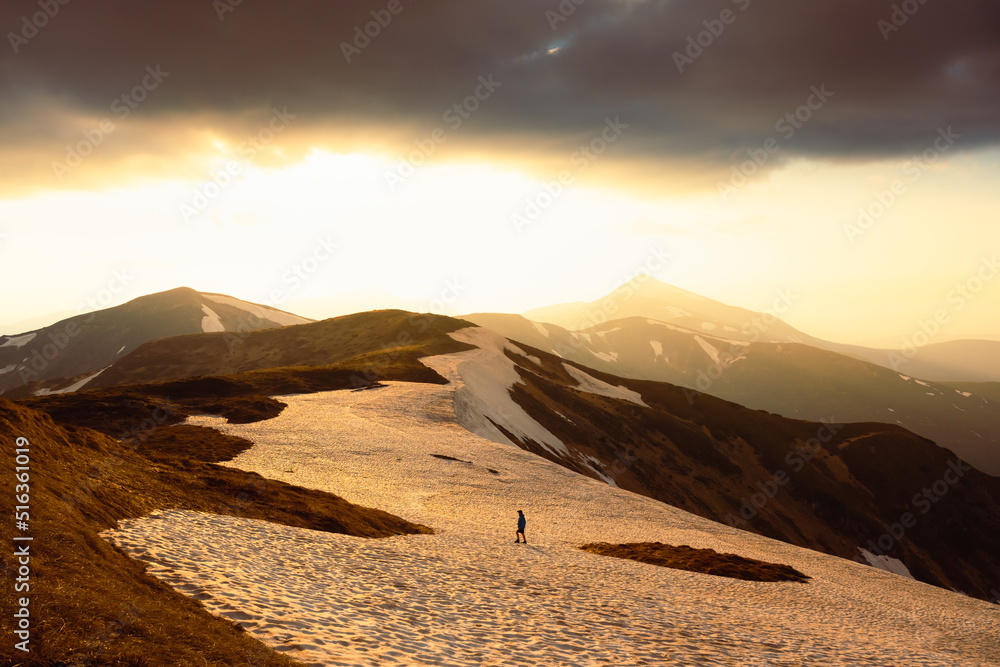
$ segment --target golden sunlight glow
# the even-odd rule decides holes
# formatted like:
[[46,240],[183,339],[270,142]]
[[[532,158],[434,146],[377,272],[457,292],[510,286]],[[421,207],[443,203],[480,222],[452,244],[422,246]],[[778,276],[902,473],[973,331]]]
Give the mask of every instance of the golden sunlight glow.
[[[524,173],[487,164],[437,163],[414,169],[401,179],[399,157],[362,153],[337,154],[314,146],[298,161],[282,167],[239,158],[231,145],[216,137],[214,156],[203,158],[195,180],[163,180],[129,188],[42,194],[0,202],[3,219],[24,222],[0,250],[14,254],[42,244],[59,261],[70,263],[82,252],[105,260],[78,266],[79,288],[86,290],[120,267],[135,267],[137,281],[123,298],[184,284],[263,300],[281,272],[260,269],[271,264],[291,266],[322,238],[334,239],[341,250],[316,278],[300,285],[290,301],[375,287],[407,299],[430,299],[450,279],[469,285],[455,304],[456,311],[497,310],[518,311],[559,301],[597,298],[641,269],[651,252],[668,252],[671,258],[655,277],[699,294],[752,309],[763,309],[778,289],[791,289],[802,296],[785,319],[806,332],[836,340],[886,343],[912,329],[932,306],[982,263],[983,248],[1000,247],[1000,238],[982,196],[956,200],[942,194],[978,186],[967,182],[967,157],[923,173],[920,188],[902,195],[892,208],[855,234],[859,209],[865,211],[899,172],[899,164],[843,165],[796,163],[753,181],[726,200],[714,192],[657,198],[574,183],[565,186]],[[1000,287],[987,284],[956,320],[949,337],[974,336],[996,328]],[[936,243],[941,216],[949,215],[954,233],[978,236],[973,248]],[[25,292],[19,309],[28,314],[38,293],[66,291],[43,280],[35,292]],[[853,312],[863,312],[867,330],[859,332]],[[98,226],[106,232],[97,237],[86,231]],[[51,220],[65,221],[57,234]]]

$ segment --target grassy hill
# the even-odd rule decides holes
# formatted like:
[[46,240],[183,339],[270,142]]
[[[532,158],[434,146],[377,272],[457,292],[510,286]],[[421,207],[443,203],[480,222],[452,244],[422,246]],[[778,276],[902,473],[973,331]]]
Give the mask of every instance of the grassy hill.
[[[2,624],[0,662],[10,665],[131,665],[151,667],[184,664],[280,666],[294,663],[251,638],[230,622],[207,613],[198,601],[180,594],[145,572],[145,567],[98,536],[124,519],[148,515],[158,509],[177,508],[262,519],[299,527],[370,537],[426,532],[430,530],[381,511],[356,506],[330,494],[299,488],[214,463],[234,456],[252,443],[209,430],[165,426],[183,416],[176,412],[132,440],[120,441],[89,428],[56,423],[48,414],[0,399],[0,463],[8,472],[0,483],[0,490],[8,499],[14,495],[15,448],[28,441],[30,475],[29,530],[17,533],[30,536],[30,590],[16,593],[11,585],[3,587],[3,609],[13,611],[16,597],[30,597],[30,653],[18,652],[11,622]],[[149,405],[133,396],[120,404],[116,419],[108,420],[112,432],[150,417]],[[13,545],[14,526],[7,520],[0,531],[4,544]],[[82,401],[80,409],[91,414],[102,408]],[[4,557],[5,573],[13,578],[12,564]]]
[[[176,425],[190,414],[221,414],[238,423],[277,416],[284,404],[271,396],[339,389],[365,390],[383,379],[443,383],[444,379],[419,361],[423,356],[471,349],[446,335],[469,324],[461,320],[382,310],[310,324],[247,333],[234,341],[225,332],[151,341],[121,361],[112,386],[0,403],[3,463],[12,469],[13,437],[24,436],[32,442],[32,532],[38,552],[32,566],[36,582],[32,663],[11,653],[11,664],[182,664],[238,664],[281,665],[289,662],[153,578],[97,535],[121,520],[172,507],[243,516],[310,528],[373,537],[430,530],[379,511],[354,506],[341,499],[218,465],[251,445],[209,429]],[[1000,550],[1000,481],[975,471],[964,472],[923,515],[914,505],[913,496],[943,479],[956,457],[900,427],[881,424],[824,424],[789,419],[660,382],[621,379],[537,350],[525,348],[538,361],[507,351],[522,381],[511,388],[514,400],[569,447],[575,458],[563,460],[529,440],[518,445],[595,478],[595,461],[617,485],[712,519],[796,544],[858,560],[860,546],[876,543],[909,511],[919,519],[884,550],[904,562],[918,579],[983,597],[995,586],[999,574],[992,554]],[[580,390],[579,373],[639,393],[645,406]],[[9,475],[0,492],[13,494]],[[5,652],[14,643],[5,629]],[[3,598],[13,608],[10,589]]]
[[[903,561],[917,579],[987,599],[1000,577],[1000,570],[992,553],[1000,549],[1000,480],[969,467],[951,452],[899,426],[879,423],[825,423],[790,419],[664,383],[626,379],[595,371],[527,346],[521,347],[532,359],[507,350],[522,380],[510,390],[515,401],[543,427],[560,439],[572,453],[567,458],[538,443],[505,434],[526,449],[590,477],[609,477],[619,486],[705,517],[798,545],[860,561],[859,547]],[[567,369],[572,367],[612,387],[623,387],[640,395],[646,406],[581,390],[579,381]],[[907,514],[915,520],[900,532],[895,528]]]
[[461,350],[464,346],[447,337],[447,333],[469,325],[464,321],[446,317],[422,315],[396,310],[388,310],[355,314],[303,325],[256,331],[208,333],[168,338],[146,343],[116,363],[90,384],[88,388],[144,384],[201,376],[222,376],[256,370],[291,367],[327,367],[350,360],[361,384],[406,365],[418,372],[416,360],[423,356]]
[[694,389],[755,409],[767,410],[794,419],[818,420],[833,417],[844,422],[879,422],[898,424],[949,449],[984,472],[1000,476],[1000,398],[989,383],[952,384],[926,381],[904,369],[900,373],[862,359],[800,343],[741,342],[728,339],[720,326],[711,332],[688,330],[672,324],[635,317],[619,319],[573,333],[551,324],[535,324],[517,315],[475,314],[467,318],[517,341],[615,376],[665,382]]
[[303,318],[272,308],[222,295],[205,293],[184,287],[137,298],[118,306],[74,316],[35,331],[16,336],[0,336],[0,393],[9,398],[28,395],[39,390],[65,388],[79,381],[84,381],[141,345],[152,340],[205,331],[205,327],[224,329],[239,337],[248,330],[268,328],[309,322]]
[[[271,330],[265,339],[256,338],[261,332],[243,332],[233,341],[226,332],[159,340],[142,347],[139,362],[127,366],[120,376],[146,382],[22,399],[18,404],[0,399],[0,463],[13,471],[16,437],[28,439],[31,453],[32,617],[31,654],[16,652],[10,623],[3,625],[3,664],[22,665],[88,664],[99,665],[253,664],[263,666],[292,664],[289,660],[247,636],[233,624],[207,613],[201,605],[144,573],[144,568],[99,537],[100,531],[115,527],[121,520],[175,508],[255,518],[294,526],[374,538],[431,530],[378,510],[356,506],[329,494],[297,487],[216,464],[234,457],[253,443],[199,427],[179,425],[190,414],[222,414],[237,423],[274,417],[285,406],[270,396],[338,389],[365,390],[385,379],[440,383],[445,380],[418,361],[424,354],[467,349],[443,334],[466,324],[446,318],[424,318],[399,311],[368,314],[347,320],[352,325],[321,323]],[[10,497],[14,492],[11,474],[0,483],[0,491]],[[5,609],[14,609],[14,591],[6,586],[3,596]],[[232,357],[216,357],[217,350],[231,343]],[[3,527],[3,538],[10,544],[14,533],[9,523]],[[298,366],[274,367],[274,360],[298,362]],[[245,371],[209,376],[211,372],[234,368]]]

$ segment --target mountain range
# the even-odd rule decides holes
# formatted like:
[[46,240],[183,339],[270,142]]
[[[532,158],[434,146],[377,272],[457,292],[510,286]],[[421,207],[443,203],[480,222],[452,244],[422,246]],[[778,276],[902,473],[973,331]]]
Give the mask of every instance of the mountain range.
[[[893,518],[907,511],[914,493],[947,472],[952,461],[964,460],[978,467],[963,477],[962,502],[950,502],[906,541],[883,551],[923,580],[985,596],[991,566],[968,549],[969,522],[992,526],[1000,508],[970,500],[974,497],[1000,498],[997,478],[986,473],[996,448],[959,447],[948,441],[956,455],[915,434],[957,424],[992,435],[1000,424],[994,400],[940,384],[909,378],[866,362],[796,342],[772,342],[798,334],[778,325],[766,343],[726,339],[634,315],[575,332],[511,315],[481,315],[460,319],[390,310],[355,314],[322,321],[256,330],[202,332],[149,340],[107,366],[76,395],[37,395],[23,404],[55,415],[73,412],[85,397],[114,402],[122,391],[149,394],[169,403],[192,393],[213,402],[238,394],[315,392],[302,374],[337,371],[338,381],[361,387],[386,378],[442,381],[418,361],[421,357],[478,343],[454,337],[457,330],[476,324],[491,336],[485,347],[508,381],[497,383],[492,372],[486,374],[494,401],[460,412],[484,428],[483,435],[514,444],[577,472],[717,520],[726,520],[764,535],[849,558],[861,558],[860,547],[879,538]],[[704,332],[709,315],[723,332],[741,323],[733,312],[711,302],[694,316],[690,299],[675,308],[687,325],[697,318]],[[751,503],[763,490],[773,490],[778,471],[791,478],[760,509]],[[160,296],[186,303],[212,298],[184,289]],[[938,403],[948,406],[944,426],[936,419]],[[905,416],[922,428],[905,430],[899,424]],[[278,373],[284,386],[260,379]],[[895,471],[891,482],[881,476],[891,466]]]
[[[454,385],[454,413],[465,430],[556,464],[566,471],[727,525],[737,540],[746,531],[987,600],[995,598],[1000,578],[1000,479],[995,468],[1000,384],[958,377],[949,383],[919,379],[826,347],[780,321],[778,314],[737,310],[648,280],[619,289],[613,311],[605,302],[555,307],[529,316],[482,314],[456,318],[394,310],[363,312],[317,322],[226,296],[178,288],[2,340],[11,402],[0,399],[0,419],[41,442],[39,466],[51,480],[38,488],[47,516],[70,516],[69,523],[48,525],[49,539],[72,542],[107,572],[93,575],[111,587],[140,585],[130,565],[102,547],[96,531],[162,507],[231,514],[226,496],[256,497],[260,482],[217,466],[253,444],[184,421],[195,415],[221,415],[233,424],[270,420],[285,410],[281,396],[339,390],[378,391],[386,381]],[[370,515],[321,496],[308,496],[308,515],[295,508],[306,490],[282,486],[255,500],[255,513],[267,520],[366,535],[431,530],[402,516]],[[63,590],[86,596],[73,573],[45,560],[47,576],[67,578]],[[182,615],[179,600],[152,593],[145,604],[164,605]],[[30,363],[49,344],[59,350],[37,371]],[[39,373],[21,385],[25,368]],[[289,432],[287,446],[294,448],[299,436]],[[356,517],[345,523],[328,514]],[[454,454],[442,459],[469,464]]]
[[575,302],[531,310],[523,314],[529,321],[554,324],[572,331],[583,330],[603,325],[610,321],[638,317],[671,324],[689,331],[744,342],[798,343],[860,359],[913,376],[928,380],[981,382],[1000,381],[1000,339],[932,342],[942,326],[935,323],[914,323],[915,334],[904,341],[900,349],[882,349],[825,341],[797,330],[781,320],[780,316],[794,309],[798,297],[790,290],[777,291],[770,307],[760,313],[721,303],[666,284],[642,273],[602,298],[592,302]]
[[[974,382],[973,377],[997,378],[992,369],[1000,360],[1000,344],[992,341],[970,341],[924,347],[905,365],[906,373],[891,368],[890,358],[904,358],[902,351],[891,352],[825,342],[797,331],[777,318],[774,311],[756,313],[711,301],[646,278],[630,282],[603,300],[586,304],[569,304],[518,315],[491,313],[470,314],[463,318],[531,346],[617,376],[666,382],[792,418],[815,420],[832,417],[843,422],[881,422],[899,424],[942,445],[989,474],[1000,475],[1000,406],[991,382]],[[929,365],[940,370],[945,357],[957,360],[942,373],[953,383],[929,380],[911,370]],[[978,358],[979,373],[967,373],[959,360]],[[775,308],[789,307],[791,300],[780,296],[775,302]]]
[[0,395],[15,396],[43,392],[74,391],[86,385],[102,371],[147,341],[192,333],[228,331],[238,335],[245,331],[305,323],[311,320],[267,306],[251,303],[220,294],[202,293],[186,287],[141,297],[115,307],[77,315],[38,329],[13,335],[0,335]]

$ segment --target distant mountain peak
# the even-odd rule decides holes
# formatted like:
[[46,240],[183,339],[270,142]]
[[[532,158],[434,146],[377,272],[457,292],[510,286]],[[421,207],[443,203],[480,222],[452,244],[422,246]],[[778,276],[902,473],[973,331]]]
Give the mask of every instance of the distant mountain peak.
[[711,301],[710,299],[671,284],[662,281],[647,273],[640,273],[622,285],[630,287],[637,292],[646,292],[660,294],[672,294],[703,301]]
[[143,344],[155,339],[206,332],[239,332],[308,323],[312,320],[269,306],[245,301],[228,295],[198,291],[185,285],[168,290],[139,297],[113,307],[79,314],[30,332],[0,337],[0,394],[75,391],[95,377],[95,373],[110,366]]
[[568,303],[531,310],[523,314],[529,320],[558,325],[570,330],[588,329],[612,320],[634,317],[657,320],[697,332],[726,332],[726,338],[772,342],[810,342],[812,338],[775,317],[719,302],[663,282],[647,274],[639,274],[603,298],[587,303]]

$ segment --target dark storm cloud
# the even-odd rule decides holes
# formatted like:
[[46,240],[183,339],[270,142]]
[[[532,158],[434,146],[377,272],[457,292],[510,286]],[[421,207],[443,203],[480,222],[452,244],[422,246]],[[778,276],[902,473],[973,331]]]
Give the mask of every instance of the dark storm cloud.
[[[1000,139],[1000,5],[983,0],[846,0],[562,0],[399,0],[397,15],[388,14],[389,0],[360,3],[244,0],[150,2],[86,0],[27,2],[5,2],[0,12],[0,28],[7,37],[0,47],[0,140],[8,144],[43,139],[48,131],[44,114],[26,119],[32,100],[91,115],[105,113],[114,99],[142,81],[147,66],[161,66],[170,80],[142,106],[144,117],[241,113],[286,104],[301,119],[334,127],[348,119],[364,118],[374,124],[440,125],[443,111],[475,91],[478,77],[491,75],[502,84],[461,135],[506,150],[512,136],[563,151],[616,115],[631,124],[622,149],[637,157],[726,161],[777,133],[775,123],[807,101],[814,86],[834,94],[783,146],[787,152],[825,156],[892,155],[927,147],[940,126],[952,126],[966,149]],[[392,20],[366,45],[363,37],[345,58],[344,49],[373,18],[372,10]],[[47,5],[51,15],[34,36],[27,23]],[[706,46],[691,46],[690,37]]]

